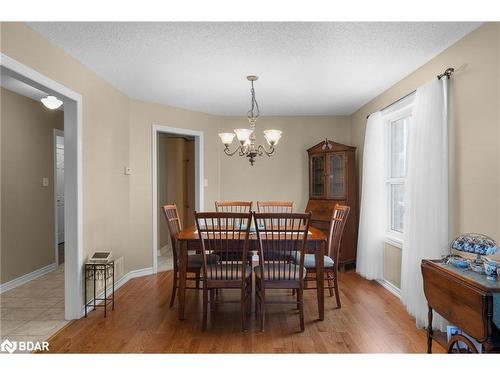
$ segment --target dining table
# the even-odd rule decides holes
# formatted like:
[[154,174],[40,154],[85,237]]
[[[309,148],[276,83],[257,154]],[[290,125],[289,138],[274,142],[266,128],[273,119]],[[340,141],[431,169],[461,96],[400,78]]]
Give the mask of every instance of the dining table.
[[[187,267],[188,251],[195,251],[199,252],[201,249],[199,237],[197,229],[195,225],[185,228],[177,234],[177,238],[179,246],[179,274],[178,297],[178,318],[183,321],[185,317],[185,297],[187,273]],[[315,255],[316,269],[317,297],[319,320],[324,320],[324,255],[326,247],[327,237],[322,231],[314,227],[310,226],[306,242],[306,252]],[[258,251],[259,245],[256,232],[252,230],[249,235],[249,251]]]

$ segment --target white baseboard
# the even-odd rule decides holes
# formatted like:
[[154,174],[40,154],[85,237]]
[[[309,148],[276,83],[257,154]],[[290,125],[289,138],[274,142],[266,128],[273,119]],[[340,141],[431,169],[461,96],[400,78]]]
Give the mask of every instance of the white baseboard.
[[146,267],[148,268],[139,269],[131,271],[126,274],[127,277],[128,275],[128,279],[145,276],[152,275],[153,273],[152,267]]
[[[115,287],[114,285],[115,292],[124,285],[130,280],[134,278],[151,275],[153,274],[153,270],[151,266],[147,268],[133,270],[124,275],[117,281],[115,281]],[[106,293],[108,298],[112,292],[112,286],[106,289]],[[95,298],[104,298],[104,290]],[[85,310],[85,304],[82,307],[82,316],[84,316]],[[93,298],[87,303],[89,304],[93,304]],[[100,300],[98,304],[103,303]],[[91,308],[89,306],[89,313]]]
[[398,288],[394,285],[386,280],[376,280],[377,282],[394,295],[398,298],[400,299],[401,297],[401,293],[399,288]]
[[50,272],[57,270],[57,263],[53,263],[48,265],[24,275],[12,280],[2,284],[0,284],[0,294],[29,282],[38,278]]

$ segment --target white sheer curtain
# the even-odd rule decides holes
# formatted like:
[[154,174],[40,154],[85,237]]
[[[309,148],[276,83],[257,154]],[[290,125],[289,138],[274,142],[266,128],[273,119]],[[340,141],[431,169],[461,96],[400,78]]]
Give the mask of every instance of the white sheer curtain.
[[[403,245],[402,264],[401,298],[409,313],[416,318],[417,327],[423,327],[427,325],[427,315],[428,309],[423,290],[423,285],[420,265],[422,259],[439,259],[443,255],[448,253],[448,117],[447,109],[448,85],[448,78],[444,77],[440,80],[435,80],[417,89],[413,109],[413,120],[408,133],[407,172],[405,191],[404,241]],[[434,329],[446,330],[446,322],[436,314],[433,320]]]
[[362,189],[359,228],[356,271],[366,279],[381,279],[383,275],[383,252],[386,229],[386,191],[385,172],[386,138],[381,113],[377,112],[369,116],[366,128],[363,155]]

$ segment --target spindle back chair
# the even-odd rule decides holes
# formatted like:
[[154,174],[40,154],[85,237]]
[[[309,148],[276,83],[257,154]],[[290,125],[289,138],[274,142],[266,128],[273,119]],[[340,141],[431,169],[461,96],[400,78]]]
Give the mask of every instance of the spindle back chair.
[[[304,267],[304,258],[306,242],[309,230],[311,213],[254,213],[255,224],[259,247],[259,264],[254,270],[256,278],[256,311],[260,316],[261,330],[264,332],[266,303],[277,303],[294,304],[299,308],[300,330],[304,331],[303,296],[303,288],[306,271]],[[296,301],[276,300],[270,300],[267,296],[268,289],[294,289],[298,295]],[[294,261],[295,257],[299,259],[298,265]]]
[[261,213],[292,213],[293,211],[293,202],[291,201],[267,201],[263,202],[259,201],[257,202],[258,212]]
[[[327,246],[327,252],[328,256],[325,256],[325,264],[324,266],[325,278],[327,282],[327,288],[331,297],[335,293],[337,307],[340,309],[341,305],[338,283],[338,269],[339,253],[343,234],[348,216],[350,211],[350,207],[342,205],[336,204],[333,211],[329,231]],[[306,257],[305,265],[309,275],[315,274],[316,270],[314,258],[314,254],[307,254]],[[316,278],[308,276],[306,279],[306,285],[304,289],[317,289]],[[308,282],[314,282],[315,287],[308,287]],[[297,264],[298,259],[296,259]]]
[[252,209],[252,201],[217,201],[216,200],[215,205],[216,212],[223,212],[244,213],[250,213]]
[[[176,205],[174,204],[167,204],[162,207],[162,210],[166,219],[167,227],[169,232],[172,249],[173,259],[173,282],[170,303],[170,307],[172,307],[174,303],[178,285],[179,257],[179,247],[177,239],[177,234],[182,230],[182,226]],[[186,286],[186,289],[199,289],[201,280],[200,276],[201,270],[201,256],[193,254],[194,255],[188,255],[188,265],[187,272],[196,274],[194,277],[187,277],[186,280],[195,281],[195,287]]]
[[[252,271],[248,263],[248,247],[252,213],[211,212],[195,213],[195,217],[202,254],[203,288],[203,319],[202,328],[206,330],[207,322],[208,303],[213,304],[232,301],[220,301],[215,298],[215,291],[219,289],[241,289],[240,304],[243,330],[246,330],[247,322],[246,314],[250,311],[252,283],[251,281]],[[218,262],[207,262],[207,256],[216,254],[219,260]],[[211,297],[209,302],[208,297],[209,291]]]

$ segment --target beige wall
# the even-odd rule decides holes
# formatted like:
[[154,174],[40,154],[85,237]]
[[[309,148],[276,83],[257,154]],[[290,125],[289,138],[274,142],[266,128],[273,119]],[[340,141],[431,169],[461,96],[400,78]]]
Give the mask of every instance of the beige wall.
[[[257,143],[267,144],[262,133],[266,129],[276,129],[284,131],[282,137],[277,147],[277,154],[270,158],[266,156],[258,157],[253,167],[247,159],[238,156],[228,157],[222,154],[221,145],[217,145],[221,158],[221,199],[228,200],[252,200],[255,205],[258,200],[289,200],[294,201],[294,209],[300,211],[305,209],[308,198],[308,162],[307,149],[327,138],[340,143],[351,144],[350,116],[325,117],[264,117],[257,119]],[[248,127],[247,117],[227,117],[221,119],[221,131],[231,131],[235,128]],[[231,148],[235,148],[236,139]]]
[[[96,250],[109,249],[116,255],[129,255],[131,250],[129,243],[130,230],[129,211],[129,176],[124,176],[123,169],[129,162],[129,99],[102,79],[74,59],[65,52],[40,36],[23,23],[9,23],[1,22],[1,52],[77,92],[81,94],[83,99],[83,217],[83,249],[87,254]],[[130,270],[145,262],[129,262],[125,259],[125,269]]]
[[[2,88],[0,98],[1,110],[0,129],[1,135],[1,198],[2,204],[1,217],[1,262],[0,283],[5,283],[55,262],[54,233],[54,128],[63,129],[64,120],[62,111],[49,111],[41,103]],[[46,176],[49,180],[49,187],[42,186],[42,180]]]
[[367,115],[380,109],[429,81],[448,67],[453,67],[458,70],[451,80],[450,87],[451,112],[450,137],[450,236],[454,237],[463,232],[477,232],[484,233],[500,241],[500,97],[500,23],[488,23],[474,31],[364,106],[352,115],[352,141],[358,148],[358,162],[360,171],[365,128]]

